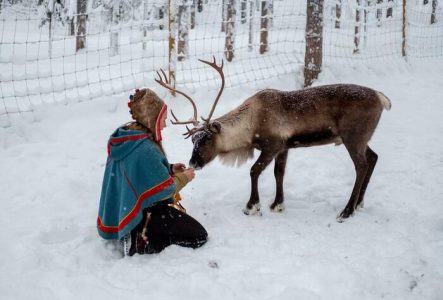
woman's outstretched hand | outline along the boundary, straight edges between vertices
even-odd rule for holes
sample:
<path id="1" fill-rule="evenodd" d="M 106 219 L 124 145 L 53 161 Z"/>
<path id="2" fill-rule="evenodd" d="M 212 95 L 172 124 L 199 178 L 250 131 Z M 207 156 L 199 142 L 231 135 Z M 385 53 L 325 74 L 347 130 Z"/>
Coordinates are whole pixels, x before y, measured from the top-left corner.
<path id="1" fill-rule="evenodd" d="M 172 165 L 172 172 L 175 173 L 183 172 L 186 168 L 187 167 L 183 164 L 181 163 L 177 163 Z"/>

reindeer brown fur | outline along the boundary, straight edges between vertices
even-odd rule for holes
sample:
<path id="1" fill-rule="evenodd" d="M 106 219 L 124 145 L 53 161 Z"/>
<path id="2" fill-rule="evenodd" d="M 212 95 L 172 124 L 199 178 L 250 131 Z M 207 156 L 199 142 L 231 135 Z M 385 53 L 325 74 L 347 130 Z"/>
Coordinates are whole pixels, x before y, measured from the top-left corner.
<path id="1" fill-rule="evenodd" d="M 256 214 L 259 210 L 258 179 L 263 170 L 275 159 L 274 173 L 277 185 L 275 200 L 269 207 L 274 211 L 283 211 L 284 194 L 283 189 L 283 182 L 288 152 L 290 148 L 306 147 L 330 144 L 344 144 L 354 164 L 356 172 L 356 181 L 347 205 L 338 217 L 340 221 L 352 215 L 357 206 L 362 206 L 365 192 L 378 158 L 377 154 L 368 146 L 368 142 L 373 134 L 380 118 L 383 109 L 389 110 L 391 106 L 389 99 L 382 93 L 366 87 L 350 84 L 338 84 L 314 87 L 296 91 L 283 91 L 268 89 L 259 92 L 249 98 L 237 108 L 214 120 L 206 119 L 204 126 L 198 126 L 188 131 L 187 136 L 191 136 L 194 145 L 190 165 L 198 170 L 218 156 L 225 162 L 239 165 L 252 156 L 254 148 L 262 151 L 250 171 L 251 183 L 251 193 L 250 198 L 244 210 L 245 214 Z M 213 63 L 205 62 L 218 70 L 224 82 L 222 67 L 217 66 Z M 221 94 L 221 88 L 216 103 Z"/>

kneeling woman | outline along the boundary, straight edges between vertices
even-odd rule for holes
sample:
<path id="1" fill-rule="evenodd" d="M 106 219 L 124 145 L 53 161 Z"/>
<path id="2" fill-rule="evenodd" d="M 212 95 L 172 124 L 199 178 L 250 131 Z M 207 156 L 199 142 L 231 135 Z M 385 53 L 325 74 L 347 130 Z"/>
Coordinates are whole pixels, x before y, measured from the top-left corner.
<path id="1" fill-rule="evenodd" d="M 187 214 L 178 202 L 178 191 L 194 178 L 194 169 L 186 169 L 184 164 L 169 164 L 164 153 L 161 143 L 161 131 L 166 125 L 167 105 L 150 89 L 136 90 L 135 95 L 131 96 L 129 104 L 132 116 L 135 122 L 131 122 L 117 129 L 111 136 L 108 143 L 108 157 L 104 176 L 97 223 L 99 235 L 105 239 L 119 240 L 123 242 L 125 255 L 157 253 L 172 244 L 194 248 L 202 246 L 207 240 L 207 232 L 200 223 Z"/>

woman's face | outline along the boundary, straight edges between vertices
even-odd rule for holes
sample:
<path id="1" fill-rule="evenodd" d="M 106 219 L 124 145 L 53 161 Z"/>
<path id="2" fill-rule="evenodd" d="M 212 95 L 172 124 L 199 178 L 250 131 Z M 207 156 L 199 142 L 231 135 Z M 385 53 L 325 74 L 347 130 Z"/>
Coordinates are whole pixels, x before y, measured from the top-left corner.
<path id="1" fill-rule="evenodd" d="M 166 127 L 167 111 L 165 111 L 165 113 L 163 115 L 161 120 L 160 121 L 160 130 L 162 130 Z"/>

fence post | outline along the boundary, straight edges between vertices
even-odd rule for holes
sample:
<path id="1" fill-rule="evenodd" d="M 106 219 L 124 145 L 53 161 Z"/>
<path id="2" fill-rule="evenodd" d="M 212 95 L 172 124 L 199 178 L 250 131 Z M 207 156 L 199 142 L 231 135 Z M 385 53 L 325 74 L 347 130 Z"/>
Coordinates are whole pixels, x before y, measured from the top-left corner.
<path id="1" fill-rule="evenodd" d="M 322 40 L 323 26 L 323 0 L 312 0 L 307 2 L 307 11 L 306 30 L 305 37 L 306 41 L 304 75 L 304 86 L 306 87 L 310 86 L 315 79 L 317 79 L 318 75 L 321 71 L 322 65 L 322 46 L 323 38 Z"/>
<path id="2" fill-rule="evenodd" d="M 168 65 L 169 79 L 170 85 L 174 88 L 171 92 L 172 95 L 175 96 L 175 82 L 176 75 L 175 71 L 176 67 L 176 58 L 177 60 L 175 49 L 175 39 L 177 30 L 177 26 L 175 18 L 176 12 L 176 7 L 174 4 L 175 0 L 168 0 L 168 12 L 169 14 L 168 19 L 169 41 Z"/>
<path id="3" fill-rule="evenodd" d="M 260 54 L 263 54 L 268 51 L 268 25 L 269 17 L 268 19 L 269 9 L 268 0 L 263 0 L 261 3 L 261 16 L 260 37 L 260 51 L 259 49 Z"/>
<path id="4" fill-rule="evenodd" d="M 402 9 L 402 57 L 405 57 L 406 59 L 406 0 L 403 0 Z"/>

